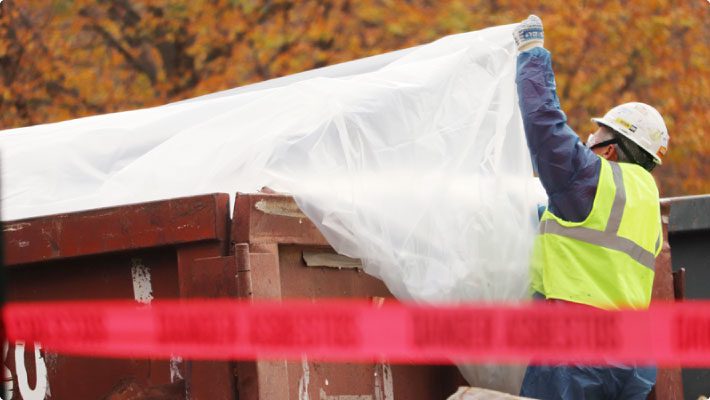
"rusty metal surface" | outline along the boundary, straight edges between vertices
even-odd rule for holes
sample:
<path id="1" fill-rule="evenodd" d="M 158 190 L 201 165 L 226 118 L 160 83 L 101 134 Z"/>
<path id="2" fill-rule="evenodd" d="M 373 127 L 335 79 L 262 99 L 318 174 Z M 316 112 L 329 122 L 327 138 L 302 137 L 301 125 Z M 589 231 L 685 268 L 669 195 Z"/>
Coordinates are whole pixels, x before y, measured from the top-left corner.
<path id="1" fill-rule="evenodd" d="M 237 266 L 237 285 L 239 297 L 246 299 L 281 299 L 280 271 L 278 255 L 278 245 L 273 243 L 269 244 L 261 244 L 237 243 L 234 247 Z M 236 363 L 238 385 L 238 396 L 239 400 L 278 399 L 288 399 L 289 385 L 287 366 L 287 362 L 282 360 L 269 361 L 265 360 L 254 361 L 240 361 Z M 248 207 L 243 209 L 248 213 L 250 209 Z M 250 204 L 244 201 L 244 197 L 241 204 Z M 240 216 L 243 220 L 250 217 Z"/>
<path id="2" fill-rule="evenodd" d="M 327 242 L 315 225 L 299 210 L 294 200 L 290 196 L 267 194 L 244 194 L 238 193 L 236 197 L 232 228 L 232 240 L 236 243 L 248 243 L 252 244 L 269 243 L 319 245 L 328 246 Z"/>
<path id="3" fill-rule="evenodd" d="M 180 285 L 180 298 L 203 298 L 236 297 L 236 265 L 233 257 L 222 257 L 226 250 L 224 241 L 217 242 L 199 243 L 178 248 L 178 270 Z M 232 362 L 220 361 L 195 361 L 189 360 L 184 362 L 184 375 L 186 379 L 186 398 L 199 400 L 220 399 L 228 400 L 236 398 L 235 377 L 235 370 Z"/>
<path id="4" fill-rule="evenodd" d="M 365 298 L 395 301 L 383 282 L 366 274 L 358 268 L 334 268 L 330 266 L 307 266 L 303 258 L 305 254 L 335 254 L 318 230 L 298 209 L 293 199 L 287 196 L 268 194 L 249 195 L 239 194 L 236 199 L 231 238 L 236 244 L 235 251 L 239 280 L 238 284 L 240 297 L 258 299 L 315 298 Z M 446 399 L 464 380 L 454 366 L 392 365 L 385 363 L 324 363 L 305 359 L 297 362 L 274 361 L 238 362 L 239 399 L 261 400 L 298 399 L 304 398 L 325 399 L 391 400 L 395 398 L 406 399 Z"/>
<path id="5" fill-rule="evenodd" d="M 237 195 L 233 213 L 234 223 L 229 224 L 228 196 L 219 194 L 10 222 L 3 227 L 10 262 L 8 300 L 38 300 L 132 298 L 145 303 L 154 298 L 235 297 L 258 299 L 351 297 L 395 301 L 382 282 L 356 268 L 338 268 L 339 264 L 325 263 L 321 266 L 305 266 L 304 254 L 326 255 L 335 253 L 318 230 L 298 209 L 291 197 L 273 194 Z M 376 400 L 407 399 L 444 399 L 465 382 L 454 366 L 391 365 L 383 361 L 360 364 L 315 362 L 307 359 L 294 362 L 279 361 L 233 362 L 166 360 L 114 360 L 60 356 L 35 352 L 32 343 L 22 350 L 13 344 L 4 358 L 13 375 L 14 399 L 21 399 L 20 390 L 38 390 L 36 372 L 45 368 L 52 399 L 98 398 L 113 399 L 262 399 L 274 400 L 303 398 Z M 653 295 L 655 299 L 672 299 L 682 291 L 681 276 L 674 281 L 671 270 L 670 248 L 666 239 L 661 256 L 657 260 Z M 679 369 L 660 370 L 655 395 L 658 399 L 682 398 Z M 664 206 L 664 234 L 667 238 L 669 203 Z M 25 364 L 18 375 L 17 362 Z"/>
<path id="6" fill-rule="evenodd" d="M 668 218 L 670 211 L 670 205 L 664 202 L 661 206 L 661 210 L 663 233 L 663 243 L 661 251 L 655 262 L 655 273 L 652 296 L 653 300 L 674 300 L 674 292 L 672 272 L 671 261 L 671 249 L 668 237 Z"/>
<path id="7" fill-rule="evenodd" d="M 451 366 L 405 365 L 391 365 L 385 362 L 366 364 L 324 363 L 302 360 L 302 362 L 288 362 L 290 398 L 299 398 L 300 391 L 306 391 L 310 398 L 328 398 L 328 396 L 362 396 L 349 398 L 392 399 L 396 398 L 413 399 L 445 399 L 456 390 L 457 386 L 452 383 L 460 375 L 457 369 Z M 283 298 L 323 298 L 346 297 L 371 298 L 378 302 L 387 301 L 395 301 L 383 282 L 366 274 L 362 270 L 349 268 L 339 269 L 328 267 L 307 267 L 303 259 L 303 252 L 334 253 L 332 249 L 318 246 L 290 245 L 281 245 L 279 249 L 279 258 L 281 293 Z"/>
<path id="8" fill-rule="evenodd" d="M 147 387 L 138 382 L 137 380 L 129 378 L 119 381 L 108 395 L 102 398 L 102 400 L 143 400 L 150 399 L 173 400 L 185 399 L 185 382 L 183 381 L 162 385 L 158 385 Z"/>
<path id="9" fill-rule="evenodd" d="M 135 252 L 51 261 L 8 270 L 8 298 L 12 301 L 64 300 L 71 299 L 84 300 L 134 298 L 141 292 L 134 291 L 134 284 L 151 286 L 149 292 L 153 298 L 178 298 L 178 287 L 177 276 L 174 271 L 175 254 L 153 250 L 141 250 Z M 53 355 L 45 353 L 42 358 L 35 358 L 29 348 L 19 355 L 15 353 L 16 344 L 10 344 L 5 363 L 12 373 L 15 394 L 13 399 L 20 399 L 20 381 L 38 380 L 35 373 L 37 363 L 44 363 L 47 371 L 46 379 L 38 378 L 49 384 L 53 399 L 99 398 L 108 393 L 121 378 L 133 377 L 137 383 L 145 386 L 170 383 L 169 363 L 165 361 L 103 359 Z M 16 369 L 16 360 L 23 355 L 26 361 L 24 371 Z M 137 269 L 147 274 L 134 279 L 133 271 Z"/>
<path id="10" fill-rule="evenodd" d="M 671 248 L 668 238 L 668 226 L 670 210 L 670 204 L 666 202 L 661 202 L 661 214 L 663 230 L 663 243 L 661 252 L 655 262 L 655 273 L 652 297 L 653 301 L 674 301 L 676 296 L 675 287 L 672 271 Z M 656 385 L 648 398 L 651 399 L 667 399 L 671 400 L 683 398 L 683 386 L 680 368 L 659 368 L 657 376 Z"/>
<path id="11" fill-rule="evenodd" d="M 685 268 L 681 268 L 677 271 L 674 271 L 673 274 L 674 292 L 675 300 L 678 301 L 685 299 L 686 283 L 686 272 Z"/>
<path id="12" fill-rule="evenodd" d="M 217 210 L 227 209 L 228 197 L 225 193 L 191 197 L 57 215 L 5 222 L 3 226 L 6 266 L 81 256 L 207 240 L 213 240 L 224 236 L 229 216 Z"/>
<path id="13" fill-rule="evenodd" d="M 142 289 L 133 285 L 150 285 L 154 297 L 173 298 L 179 297 L 177 279 L 174 269 L 176 258 L 174 252 L 149 249 L 116 254 L 100 255 L 84 258 L 58 260 L 27 265 L 22 268 L 8 268 L 8 298 L 12 301 L 62 300 L 75 299 L 79 300 L 135 298 L 135 289 Z M 134 272 L 139 275 L 134 278 Z"/>
<path id="14" fill-rule="evenodd" d="M 200 296 L 209 297 L 234 294 L 227 292 L 227 281 L 222 279 L 227 271 L 210 262 L 196 258 L 226 256 L 229 243 L 229 224 L 228 195 L 216 194 L 16 221 L 4 224 L 4 242 L 11 267 L 7 269 L 8 301 L 127 299 L 148 303 L 154 299 Z M 230 365 L 220 365 L 216 371 L 213 363 L 190 364 L 181 360 L 109 359 L 66 356 L 34 351 L 34 344 L 21 345 L 12 342 L 2 360 L 12 375 L 13 399 L 31 398 L 72 399 L 163 399 L 186 398 L 192 389 L 192 399 L 229 398 L 235 394 L 233 370 Z"/>

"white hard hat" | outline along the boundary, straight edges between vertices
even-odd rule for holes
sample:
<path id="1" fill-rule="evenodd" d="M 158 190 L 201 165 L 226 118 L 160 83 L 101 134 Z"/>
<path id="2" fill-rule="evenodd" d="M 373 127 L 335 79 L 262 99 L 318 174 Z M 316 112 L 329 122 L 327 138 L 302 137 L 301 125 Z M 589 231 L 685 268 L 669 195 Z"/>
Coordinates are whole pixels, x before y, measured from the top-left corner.
<path id="1" fill-rule="evenodd" d="M 657 164 L 662 164 L 662 158 L 666 154 L 668 146 L 669 136 L 665 123 L 661 115 L 656 109 L 649 105 L 637 102 L 631 102 L 614 107 L 601 118 L 591 118 L 597 124 L 605 126 L 622 135 L 635 143 L 651 155 Z"/>

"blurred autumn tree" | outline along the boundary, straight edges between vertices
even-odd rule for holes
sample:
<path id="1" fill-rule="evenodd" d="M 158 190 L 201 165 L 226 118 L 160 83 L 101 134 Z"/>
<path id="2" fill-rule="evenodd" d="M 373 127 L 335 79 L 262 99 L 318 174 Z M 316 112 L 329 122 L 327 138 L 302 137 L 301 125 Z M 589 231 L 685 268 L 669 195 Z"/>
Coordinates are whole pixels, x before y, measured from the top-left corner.
<path id="1" fill-rule="evenodd" d="M 309 69 L 428 42 L 444 35 L 519 21 L 532 12 L 541 16 L 546 26 L 546 46 L 553 52 L 559 93 L 571 125 L 584 137 L 595 128 L 588 117 L 600 115 L 615 104 L 636 99 L 656 106 L 665 117 L 672 137 L 666 165 L 658 170 L 663 195 L 675 195 L 710 192 L 710 144 L 704 130 L 710 125 L 710 7 L 705 0 L 646 0 L 538 2 L 519 0 L 412 0 L 408 1 L 368 0 L 271 1 L 267 0 L 23 0 L 5 0 L 0 6 L 0 128 L 17 127 L 89 115 L 157 105 Z"/>

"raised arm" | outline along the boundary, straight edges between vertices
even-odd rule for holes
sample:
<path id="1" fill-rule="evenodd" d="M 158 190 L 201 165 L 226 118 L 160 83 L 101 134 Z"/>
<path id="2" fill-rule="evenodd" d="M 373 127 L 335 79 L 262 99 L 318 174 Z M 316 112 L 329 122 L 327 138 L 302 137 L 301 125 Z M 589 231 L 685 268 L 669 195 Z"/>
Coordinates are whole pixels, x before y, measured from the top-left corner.
<path id="1" fill-rule="evenodd" d="M 542 26 L 540 22 L 538 35 L 516 29 L 516 42 L 521 51 L 518 56 L 516 81 L 519 100 L 528 145 L 534 167 L 548 195 L 550 212 L 568 221 L 583 221 L 591 210 L 598 180 L 601 163 L 600 159 L 582 143 L 577 135 L 567 124 L 567 117 L 560 107 L 551 61 L 551 53 L 542 47 Z"/>

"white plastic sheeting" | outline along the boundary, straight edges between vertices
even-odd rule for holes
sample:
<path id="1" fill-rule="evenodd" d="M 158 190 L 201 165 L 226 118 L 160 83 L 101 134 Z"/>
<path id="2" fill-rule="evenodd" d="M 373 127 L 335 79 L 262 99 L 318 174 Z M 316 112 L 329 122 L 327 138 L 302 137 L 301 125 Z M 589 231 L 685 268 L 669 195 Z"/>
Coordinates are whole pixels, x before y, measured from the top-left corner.
<path id="1" fill-rule="evenodd" d="M 213 192 L 253 192 L 266 185 L 293 194 L 299 205 L 340 253 L 363 260 L 365 271 L 384 280 L 396 297 L 423 301 L 511 300 L 524 298 L 528 287 L 527 265 L 536 223 L 536 206 L 545 196 L 533 176 L 515 93 L 515 56 L 510 25 L 446 37 L 427 45 L 352 62 L 155 108 L 99 116 L 2 132 L 0 138 L 2 161 L 2 212 L 5 220 Z"/>

